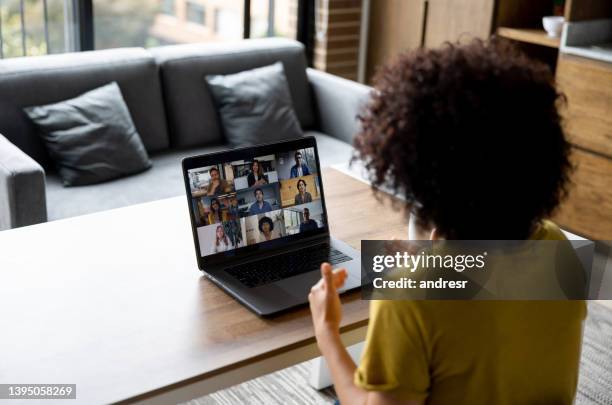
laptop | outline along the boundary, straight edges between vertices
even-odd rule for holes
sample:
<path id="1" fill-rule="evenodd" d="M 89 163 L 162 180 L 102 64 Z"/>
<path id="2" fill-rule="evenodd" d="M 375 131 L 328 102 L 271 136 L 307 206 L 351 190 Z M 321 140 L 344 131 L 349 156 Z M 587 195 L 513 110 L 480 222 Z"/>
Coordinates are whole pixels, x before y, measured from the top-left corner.
<path id="1" fill-rule="evenodd" d="M 313 136 L 298 139 L 184 158 L 182 166 L 198 265 L 205 276 L 258 315 L 268 316 L 306 303 L 311 288 L 320 278 L 320 263 L 329 262 L 335 267 L 345 267 L 349 274 L 341 293 L 360 286 L 360 253 L 345 243 L 332 237 L 330 233 L 316 141 Z"/>

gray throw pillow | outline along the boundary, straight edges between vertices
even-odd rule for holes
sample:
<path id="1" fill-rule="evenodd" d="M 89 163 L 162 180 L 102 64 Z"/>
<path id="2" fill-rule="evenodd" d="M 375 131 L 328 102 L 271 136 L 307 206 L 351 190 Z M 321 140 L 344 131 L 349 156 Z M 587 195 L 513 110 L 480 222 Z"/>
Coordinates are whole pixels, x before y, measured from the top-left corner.
<path id="1" fill-rule="evenodd" d="M 229 75 L 207 75 L 206 79 L 220 114 L 226 139 L 233 146 L 251 145 L 301 137 L 303 133 L 292 104 L 290 93 L 282 62 L 278 62 L 271 65 Z"/>
<path id="2" fill-rule="evenodd" d="M 71 99 L 49 105 L 28 107 L 23 110 L 41 128 L 41 135 L 56 166 L 65 186 L 72 186 L 92 184 L 140 172 L 150 168 L 152 164 L 140 137 L 134 125 L 117 83 L 113 82 Z"/>

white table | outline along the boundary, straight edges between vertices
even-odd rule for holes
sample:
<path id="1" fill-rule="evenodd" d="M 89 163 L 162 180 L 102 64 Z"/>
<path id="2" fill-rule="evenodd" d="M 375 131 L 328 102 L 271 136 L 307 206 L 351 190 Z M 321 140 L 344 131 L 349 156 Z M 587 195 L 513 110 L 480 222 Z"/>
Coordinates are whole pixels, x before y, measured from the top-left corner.
<path id="1" fill-rule="evenodd" d="M 272 319 L 260 319 L 204 278 L 197 269 L 186 197 L 177 197 L 23 228 L 0 232 L 0 318 L 3 322 L 0 334 L 0 383 L 77 383 L 77 400 L 69 400 L 71 404 L 124 402 L 175 403 L 187 400 L 318 356 L 308 309 L 302 308 Z M 323 171 L 331 230 L 339 237 L 358 248 L 362 239 L 403 238 L 407 229 L 400 212 L 387 215 L 383 221 L 363 218 L 363 212 L 380 213 L 380 205 L 371 194 L 368 186 L 334 170 Z M 347 346 L 363 340 L 367 325 L 368 303 L 360 299 L 359 292 L 344 295 L 344 318 L 341 330 Z"/>

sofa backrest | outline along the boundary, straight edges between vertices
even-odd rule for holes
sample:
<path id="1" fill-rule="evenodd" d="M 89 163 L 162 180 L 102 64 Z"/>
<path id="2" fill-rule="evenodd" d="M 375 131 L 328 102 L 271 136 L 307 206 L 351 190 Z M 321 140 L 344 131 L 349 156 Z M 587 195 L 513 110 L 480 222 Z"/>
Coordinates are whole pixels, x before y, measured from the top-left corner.
<path id="1" fill-rule="evenodd" d="M 314 114 L 306 72 L 307 63 L 303 46 L 299 42 L 280 38 L 266 38 L 227 43 L 172 45 L 148 49 L 156 58 L 160 67 L 161 79 L 172 147 L 190 147 L 223 142 L 222 129 L 212 97 L 205 82 L 205 75 L 218 74 L 230 74 L 271 64 L 279 61 L 283 63 L 294 105 L 300 124 L 305 128 L 313 126 L 315 122 Z"/>
<path id="2" fill-rule="evenodd" d="M 45 167 L 49 166 L 48 156 L 36 128 L 23 111 L 23 107 L 52 103 L 71 98 L 115 80 L 119 85 L 136 127 L 148 151 L 153 152 L 165 149 L 169 146 L 169 140 L 159 78 L 158 66 L 150 53 L 141 48 L 121 48 L 108 50 L 52 55 L 36 57 L 5 59 L 0 61 L 0 132 L 22 150 Z"/>

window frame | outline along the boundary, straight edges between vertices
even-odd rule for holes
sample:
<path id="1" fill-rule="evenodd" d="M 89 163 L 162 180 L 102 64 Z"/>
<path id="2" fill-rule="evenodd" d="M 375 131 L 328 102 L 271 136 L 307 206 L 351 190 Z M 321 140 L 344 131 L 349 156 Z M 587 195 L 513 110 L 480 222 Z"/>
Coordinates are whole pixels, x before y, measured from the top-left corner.
<path id="1" fill-rule="evenodd" d="M 71 0 L 71 10 L 75 28 L 73 43 L 71 47 L 74 51 L 89 51 L 95 49 L 94 26 L 94 13 L 93 0 Z M 312 67 L 312 58 L 314 47 L 314 0 L 298 0 L 297 32 L 295 39 L 304 44 L 308 61 L 308 65 Z M 251 0 L 244 0 L 243 31 L 243 39 L 247 39 L 251 37 Z"/>

